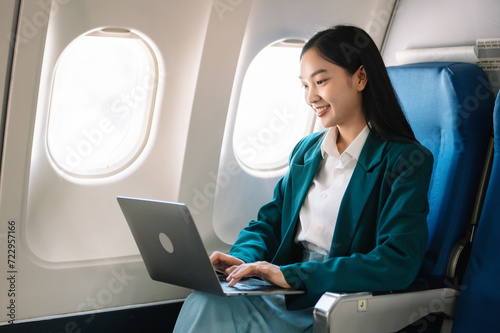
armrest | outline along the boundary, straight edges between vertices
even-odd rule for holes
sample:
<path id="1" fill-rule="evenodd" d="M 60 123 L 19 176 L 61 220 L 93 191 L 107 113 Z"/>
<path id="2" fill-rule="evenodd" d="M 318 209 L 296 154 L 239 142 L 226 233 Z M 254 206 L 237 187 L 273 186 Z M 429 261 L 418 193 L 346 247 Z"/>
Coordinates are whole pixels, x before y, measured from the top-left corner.
<path id="1" fill-rule="evenodd" d="M 348 294 L 326 293 L 322 296 L 315 306 L 314 313 L 314 333 L 338 332 L 370 332 L 374 333 L 383 332 L 395 332 L 432 313 L 443 313 L 451 317 L 453 316 L 459 291 L 450 288 L 427 290 L 404 293 L 377 295 L 368 292 Z"/>

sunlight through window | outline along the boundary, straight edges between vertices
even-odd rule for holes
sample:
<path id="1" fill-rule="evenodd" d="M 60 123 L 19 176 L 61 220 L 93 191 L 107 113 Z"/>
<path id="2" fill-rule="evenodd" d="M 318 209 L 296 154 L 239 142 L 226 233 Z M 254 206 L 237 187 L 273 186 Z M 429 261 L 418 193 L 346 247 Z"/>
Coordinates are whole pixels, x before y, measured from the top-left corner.
<path id="1" fill-rule="evenodd" d="M 111 30 L 105 30 L 80 37 L 70 44 L 60 57 L 55 72 L 49 115 L 47 137 L 48 150 L 55 164 L 62 170 L 74 176 L 93 177 L 110 175 L 122 170 L 135 160 L 145 145 L 149 132 L 157 86 L 158 66 L 151 49 L 144 40 L 129 31 Z"/>
<path id="2" fill-rule="evenodd" d="M 284 168 L 287 164 L 289 155 L 295 144 L 304 136 L 312 132 L 314 120 L 313 114 L 309 109 L 304 100 L 299 80 L 299 56 L 303 43 L 294 40 L 277 42 L 265 48 L 254 58 L 245 75 L 238 107 L 234 132 L 233 143 L 236 157 L 243 167 L 256 171 L 269 171 Z"/>

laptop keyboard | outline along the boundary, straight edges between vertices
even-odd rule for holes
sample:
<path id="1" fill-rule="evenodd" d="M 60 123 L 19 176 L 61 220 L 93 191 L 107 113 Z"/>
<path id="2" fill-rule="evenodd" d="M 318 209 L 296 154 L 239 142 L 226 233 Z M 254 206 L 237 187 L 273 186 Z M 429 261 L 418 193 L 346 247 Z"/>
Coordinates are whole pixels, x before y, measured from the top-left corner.
<path id="1" fill-rule="evenodd" d="M 244 278 L 246 279 L 242 279 L 231 288 L 234 288 L 240 290 L 248 290 L 261 289 L 267 287 L 276 287 L 271 284 L 266 282 L 261 279 L 257 278 Z M 229 283 L 225 280 L 227 276 L 221 273 L 217 272 L 217 276 L 218 276 L 220 282 Z"/>

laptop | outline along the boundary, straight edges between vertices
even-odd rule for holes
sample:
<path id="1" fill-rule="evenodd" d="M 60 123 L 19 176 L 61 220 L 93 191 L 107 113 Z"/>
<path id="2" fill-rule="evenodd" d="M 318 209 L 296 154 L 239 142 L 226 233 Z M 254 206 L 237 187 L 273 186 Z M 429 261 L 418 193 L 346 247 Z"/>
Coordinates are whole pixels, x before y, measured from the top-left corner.
<path id="1" fill-rule="evenodd" d="M 250 278 L 240 281 L 232 287 L 228 285 L 224 275 L 216 271 L 212 265 L 190 213 L 186 205 L 182 203 L 171 202 L 125 197 L 116 197 L 135 240 L 150 277 L 154 280 L 222 296 L 254 295 L 291 294 L 305 293 L 304 291 L 282 288 L 268 283 L 258 278 Z"/>

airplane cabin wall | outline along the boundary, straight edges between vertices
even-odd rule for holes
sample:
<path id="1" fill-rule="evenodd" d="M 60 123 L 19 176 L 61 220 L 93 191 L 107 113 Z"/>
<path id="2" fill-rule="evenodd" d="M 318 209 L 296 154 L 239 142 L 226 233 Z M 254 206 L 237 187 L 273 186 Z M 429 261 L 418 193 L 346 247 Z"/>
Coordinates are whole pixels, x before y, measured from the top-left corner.
<path id="1" fill-rule="evenodd" d="M 470 1 L 466 0 L 423 0 L 419 1 L 407 0 L 399 0 L 391 27 L 388 34 L 383 54 L 384 60 L 387 66 L 399 65 L 395 55 L 397 51 L 409 49 L 463 46 L 471 46 L 476 45 L 476 39 L 498 38 L 500 34 L 500 21 L 498 17 L 500 10 L 500 2 L 493 0 Z"/>
<path id="2" fill-rule="evenodd" d="M 13 299 L 16 303 L 16 321 L 181 299 L 188 294 L 187 290 L 150 280 L 115 200 L 116 194 L 186 202 L 192 211 L 208 252 L 215 250 L 228 250 L 239 229 L 255 217 L 258 207 L 270 198 L 276 180 L 285 170 L 263 177 L 245 171 L 237 162 L 233 151 L 232 138 L 243 78 L 252 60 L 265 46 L 282 39 L 308 39 L 317 31 L 336 24 L 355 24 L 367 30 L 382 50 L 387 65 L 396 65 L 394 52 L 408 48 L 473 44 L 477 38 L 495 37 L 500 25 L 494 14 L 500 12 L 500 5 L 494 0 L 484 0 L 479 5 L 466 0 L 413 1 L 409 0 L 319 0 L 307 2 L 299 0 L 216 0 L 212 2 L 204 0 L 167 1 L 161 0 L 53 0 L 51 10 L 47 1 L 23 0 L 21 8 L 16 54 L 2 160 L 0 198 L 0 233 L 4 249 L 9 222 L 16 222 L 15 298 L 0 294 L 0 306 L 5 309 Z M 108 27 L 132 30 L 150 42 L 158 58 L 160 76 L 149 138 L 142 154 L 128 169 L 104 179 L 75 179 L 56 169 L 47 154 L 46 127 L 54 71 L 59 57 L 69 43 L 82 34 Z M 0 9 L 0 36 L 10 35 L 16 1 L 3 2 Z M 4 92 L 7 67 L 8 43 L 4 38 L 0 46 L 0 93 Z M 0 290 L 7 290 L 12 284 L 4 279 L 0 281 Z M 0 257 L 0 267 L 7 267 L 6 255 Z M 9 317 L 2 315 L 0 324 L 9 322 Z M 222 174 L 232 167 L 229 179 Z"/>

